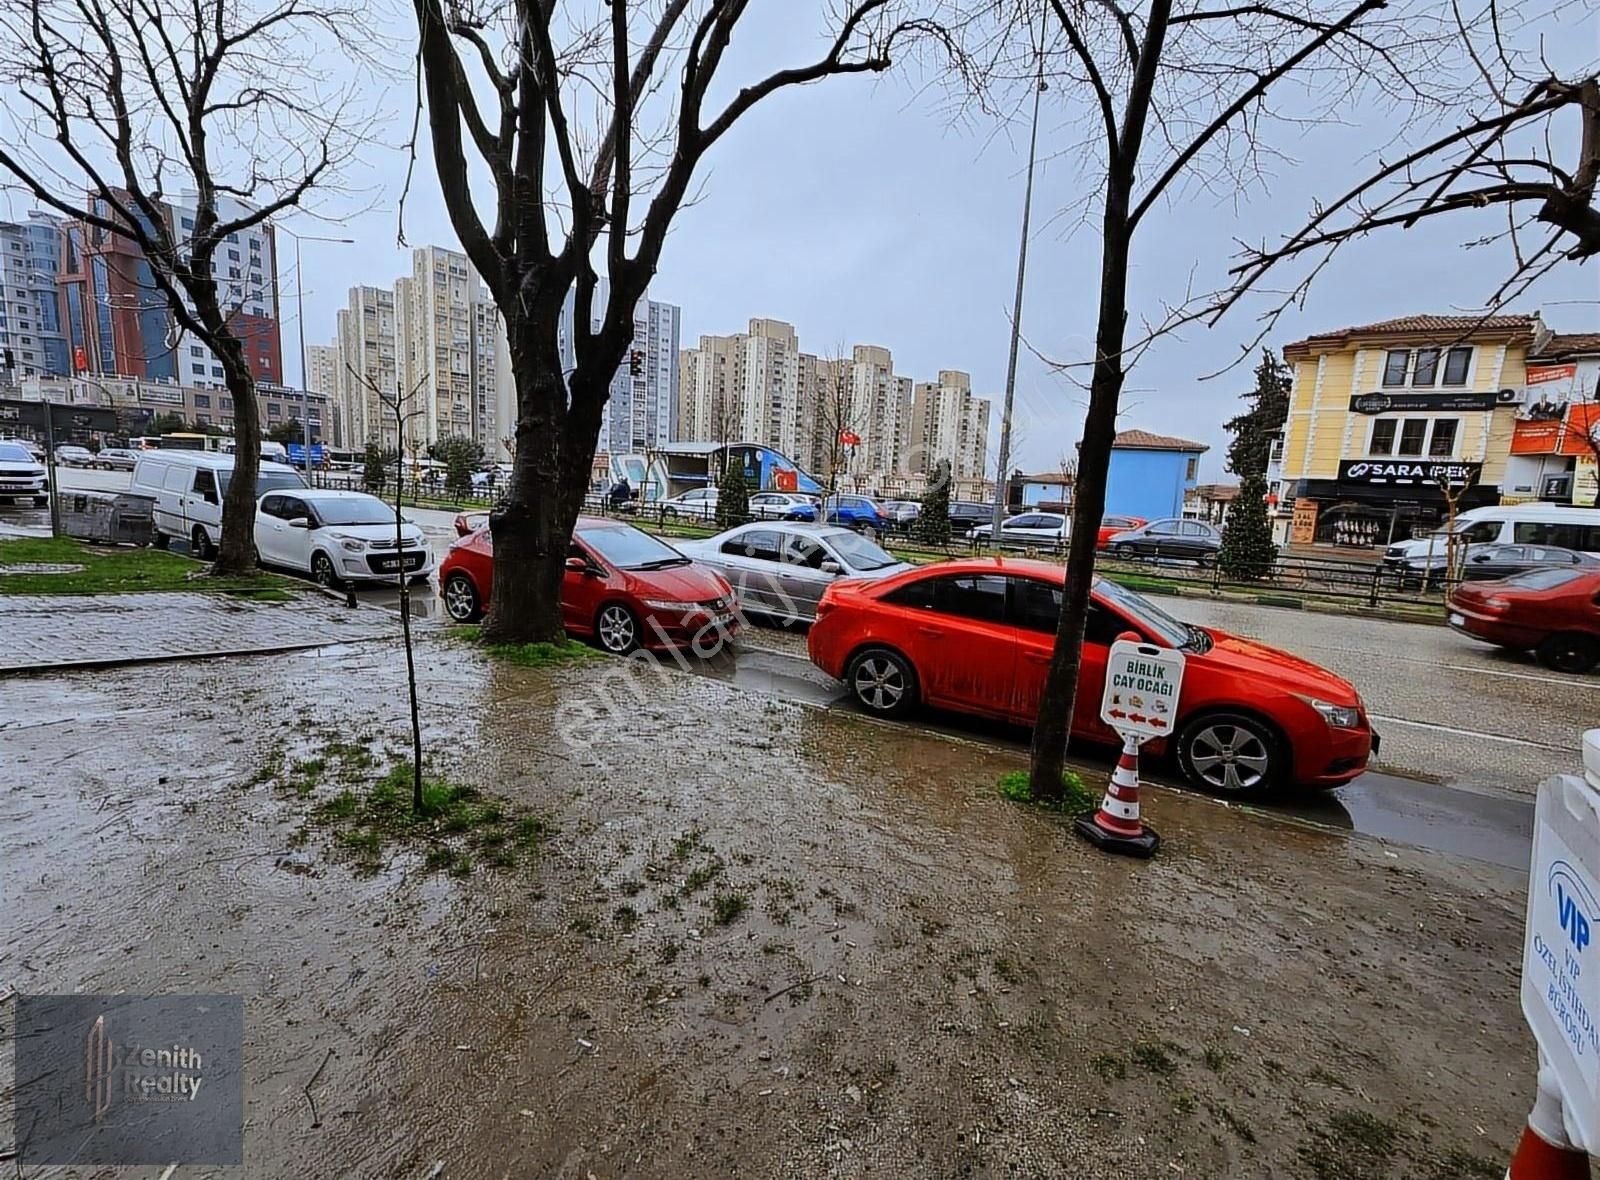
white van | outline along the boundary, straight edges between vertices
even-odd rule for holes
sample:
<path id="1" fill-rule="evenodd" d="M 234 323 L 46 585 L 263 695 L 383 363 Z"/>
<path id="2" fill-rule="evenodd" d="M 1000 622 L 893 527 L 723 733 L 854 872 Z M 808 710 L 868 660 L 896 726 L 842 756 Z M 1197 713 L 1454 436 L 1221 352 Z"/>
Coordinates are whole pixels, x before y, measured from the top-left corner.
<path id="1" fill-rule="evenodd" d="M 133 474 L 129 492 L 154 499 L 153 515 L 157 545 L 163 547 L 173 538 L 187 540 L 194 555 L 205 561 L 214 557 L 221 533 L 221 505 L 233 472 L 234 456 L 213 452 L 162 449 L 140 452 Z M 304 480 L 295 470 L 279 464 L 262 461 L 256 485 L 256 497 L 275 490 L 307 487 Z"/>
<path id="2" fill-rule="evenodd" d="M 1546 504 L 1520 504 L 1504 506 L 1484 506 L 1463 512 L 1454 520 L 1453 531 L 1467 544 L 1500 543 L 1560 547 L 1600 558 L 1600 509 L 1570 507 Z M 1445 530 L 1431 536 L 1389 545 L 1383 560 L 1387 566 L 1426 559 L 1430 551 L 1437 554 L 1443 551 L 1447 541 Z"/>

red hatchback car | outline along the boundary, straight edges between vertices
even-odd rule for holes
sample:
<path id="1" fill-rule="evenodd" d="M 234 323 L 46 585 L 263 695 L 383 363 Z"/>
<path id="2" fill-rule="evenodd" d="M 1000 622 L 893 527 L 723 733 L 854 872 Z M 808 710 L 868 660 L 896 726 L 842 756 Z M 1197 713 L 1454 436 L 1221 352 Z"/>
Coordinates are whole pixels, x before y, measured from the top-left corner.
<path id="1" fill-rule="evenodd" d="M 1133 516 L 1108 516 L 1104 516 L 1098 530 L 1096 546 L 1097 550 L 1105 550 L 1108 546 L 1111 538 L 1118 533 L 1138 528 L 1149 522 L 1144 518 Z"/>
<path id="2" fill-rule="evenodd" d="M 622 655 L 640 647 L 655 650 L 688 646 L 709 655 L 737 632 L 739 623 L 733 589 L 720 574 L 695 563 L 664 543 L 632 526 L 602 519 L 580 517 L 574 531 L 561 597 L 565 629 L 572 635 L 594 639 L 605 651 Z M 440 566 L 440 583 L 447 614 L 459 623 L 477 620 L 492 597 L 492 539 L 486 526 L 454 542 Z"/>
<path id="3" fill-rule="evenodd" d="M 829 675 L 845 681 L 857 701 L 872 713 L 901 716 L 920 703 L 1028 726 L 1034 723 L 1053 646 L 1065 578 L 1063 566 L 1026 560 L 971 559 L 939 563 L 876 582 L 844 580 L 833 583 L 823 596 L 808 641 L 811 660 Z M 1327 670 L 1285 652 L 1218 631 L 1181 623 L 1126 587 L 1098 578 L 1094 587 L 1071 733 L 1080 740 L 1111 744 L 1118 739 L 1098 717 L 1109 646 L 1123 632 L 1135 632 L 1143 641 L 1186 652 L 1187 664 L 1172 749 L 1183 776 L 1203 789 L 1227 793 L 1296 785 L 1331 789 L 1363 773 L 1377 741 L 1355 688 Z"/>
<path id="4" fill-rule="evenodd" d="M 1454 629 L 1479 640 L 1520 651 L 1532 651 L 1545 666 L 1563 673 L 1582 674 L 1600 664 L 1600 573 L 1561 566 L 1527 571 L 1499 581 L 1463 582 L 1448 597 L 1448 624 Z"/>

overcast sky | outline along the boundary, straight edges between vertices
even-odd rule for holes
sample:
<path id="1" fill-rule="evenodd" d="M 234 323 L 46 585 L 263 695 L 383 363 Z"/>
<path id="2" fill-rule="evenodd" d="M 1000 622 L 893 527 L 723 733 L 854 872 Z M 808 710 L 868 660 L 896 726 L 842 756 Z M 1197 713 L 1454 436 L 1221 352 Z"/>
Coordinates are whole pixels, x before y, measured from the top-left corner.
<path id="1" fill-rule="evenodd" d="M 926 381 L 942 368 L 967 370 L 978 393 L 994 398 L 997 434 L 1022 200 L 1025 127 L 995 136 L 993 124 L 954 126 L 944 103 L 903 74 L 882 79 L 843 78 L 779 95 L 740 124 L 708 157 L 703 200 L 678 218 L 650 295 L 682 306 L 683 346 L 706 334 L 731 334 L 759 315 L 793 322 L 805 350 L 820 353 L 859 342 L 889 347 L 899 374 Z M 1279 168 L 1270 190 L 1243 199 L 1191 198 L 1147 223 L 1136 249 L 1133 317 L 1159 314 L 1161 298 L 1180 298 L 1192 267 L 1202 279 L 1219 274 L 1236 238 L 1290 230 L 1316 194 L 1352 179 L 1383 127 L 1383 116 L 1354 112 L 1351 124 L 1316 132 L 1285 146 L 1297 159 Z M 1415 312 L 1443 313 L 1480 306 L 1507 271 L 1504 252 L 1464 251 L 1459 244 L 1498 223 L 1449 219 L 1353 245 L 1320 277 L 1304 309 L 1287 315 L 1268 341 L 1274 348 L 1313 332 Z M 1078 133 L 1062 107 L 1046 105 L 1023 324 L 1031 348 L 1047 356 L 1081 359 L 1092 331 L 1097 290 L 1097 241 L 1087 230 L 1072 234 L 1052 213 L 1084 195 L 1076 165 L 1050 157 Z M 1237 394 L 1251 384 L 1248 364 L 1212 382 L 1199 379 L 1230 362 L 1258 330 L 1250 307 L 1213 329 L 1194 326 L 1154 347 L 1130 374 L 1120 424 L 1198 439 L 1213 447 L 1201 465 L 1204 478 L 1222 478 L 1223 421 L 1238 409 Z M 328 342 L 351 283 L 389 284 L 410 265 L 395 243 L 395 203 L 406 163 L 399 150 L 371 151 L 360 177 L 373 208 L 349 220 L 343 231 L 357 246 L 305 246 L 308 342 Z M 1084 395 L 1024 349 L 1018 384 L 1018 466 L 1051 467 L 1080 435 Z M 1551 277 L 1519 311 L 1543 307 L 1548 323 L 1569 330 L 1600 330 L 1597 272 L 1593 264 Z M 725 69 L 793 62 L 810 53 L 772 13 L 798 0 L 767 0 L 765 22 L 752 24 Z M 410 243 L 455 245 L 424 143 L 404 227 Z M 1592 14 L 1585 24 L 1551 30 L 1550 42 L 1575 44 L 1592 57 L 1600 23 Z M 296 373 L 293 299 L 284 299 L 286 370 Z M 406 85 L 394 97 L 401 123 L 411 96 Z M 1047 96 L 1053 103 L 1071 100 L 1063 87 Z M 304 232 L 330 231 L 302 220 Z"/>

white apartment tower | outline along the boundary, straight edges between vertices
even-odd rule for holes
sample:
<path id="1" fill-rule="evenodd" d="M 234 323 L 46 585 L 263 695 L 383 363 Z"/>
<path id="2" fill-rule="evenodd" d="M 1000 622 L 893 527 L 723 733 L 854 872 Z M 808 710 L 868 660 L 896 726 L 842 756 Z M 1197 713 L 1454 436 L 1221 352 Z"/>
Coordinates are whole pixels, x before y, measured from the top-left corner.
<path id="1" fill-rule="evenodd" d="M 325 396 L 331 409 L 331 428 L 328 434 L 330 444 L 340 447 L 352 445 L 345 441 L 350 436 L 344 417 L 344 410 L 338 395 L 338 377 L 340 365 L 340 351 L 337 345 L 308 345 L 306 351 L 306 371 L 303 377 L 303 385 L 308 392 Z"/>
<path id="2" fill-rule="evenodd" d="M 400 373 L 397 361 L 396 310 L 395 292 L 379 288 L 362 286 L 350 289 L 348 307 L 338 313 L 336 347 L 338 354 L 336 404 L 340 421 L 344 423 L 345 446 L 360 447 L 371 441 L 391 449 L 397 445 L 398 434 L 393 414 L 381 402 L 377 390 L 391 397 L 398 388 Z"/>
<path id="3" fill-rule="evenodd" d="M 633 309 L 633 336 L 611 381 L 610 396 L 603 413 L 597 449 L 614 454 L 631 454 L 662 446 L 676 438 L 673 424 L 679 410 L 681 361 L 678 352 L 681 310 L 677 305 L 650 300 L 646 294 Z M 575 295 L 568 291 L 557 332 L 563 371 L 569 373 L 576 367 L 575 331 Z M 598 331 L 610 298 L 609 280 L 597 278 L 591 306 L 591 331 Z"/>
<path id="4" fill-rule="evenodd" d="M 914 390 L 903 459 L 909 471 L 932 472 L 940 460 L 949 461 L 955 479 L 981 479 L 985 473 L 990 402 L 972 396 L 970 376 L 962 371 L 940 370 L 937 382 L 918 383 Z"/>
<path id="5" fill-rule="evenodd" d="M 855 474 L 901 472 L 904 444 L 911 427 L 910 418 L 914 384 L 911 379 L 895 376 L 890 350 L 876 345 L 856 345 L 852 351 L 850 424 L 862 441 L 848 465 Z"/>

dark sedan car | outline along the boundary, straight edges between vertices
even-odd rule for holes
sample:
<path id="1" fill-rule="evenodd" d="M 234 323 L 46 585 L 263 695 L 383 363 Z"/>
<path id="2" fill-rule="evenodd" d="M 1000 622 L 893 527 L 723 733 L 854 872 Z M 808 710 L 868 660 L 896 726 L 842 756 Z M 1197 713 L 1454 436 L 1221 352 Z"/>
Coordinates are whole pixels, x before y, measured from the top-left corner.
<path id="1" fill-rule="evenodd" d="M 993 523 L 994 505 L 967 501 L 952 500 L 948 507 L 948 514 L 952 527 L 952 536 L 964 536 L 970 528 Z M 1002 515 L 1011 515 L 1008 509 Z"/>
<path id="2" fill-rule="evenodd" d="M 1207 563 L 1214 559 L 1223 542 L 1220 531 L 1208 523 L 1178 518 L 1165 518 L 1151 521 L 1137 528 L 1116 534 L 1109 539 L 1108 550 L 1112 556 L 1154 558 L 1178 558 Z"/>
<path id="3" fill-rule="evenodd" d="M 1461 561 L 1460 578 L 1466 581 L 1498 580 L 1517 574 L 1548 567 L 1590 569 L 1600 568 L 1600 560 L 1582 552 L 1551 546 L 1494 543 L 1469 546 Z M 1403 568 L 1405 576 L 1421 580 L 1425 575 L 1430 585 L 1442 581 L 1447 567 L 1447 554 L 1440 552 L 1430 556 L 1406 561 Z"/>

